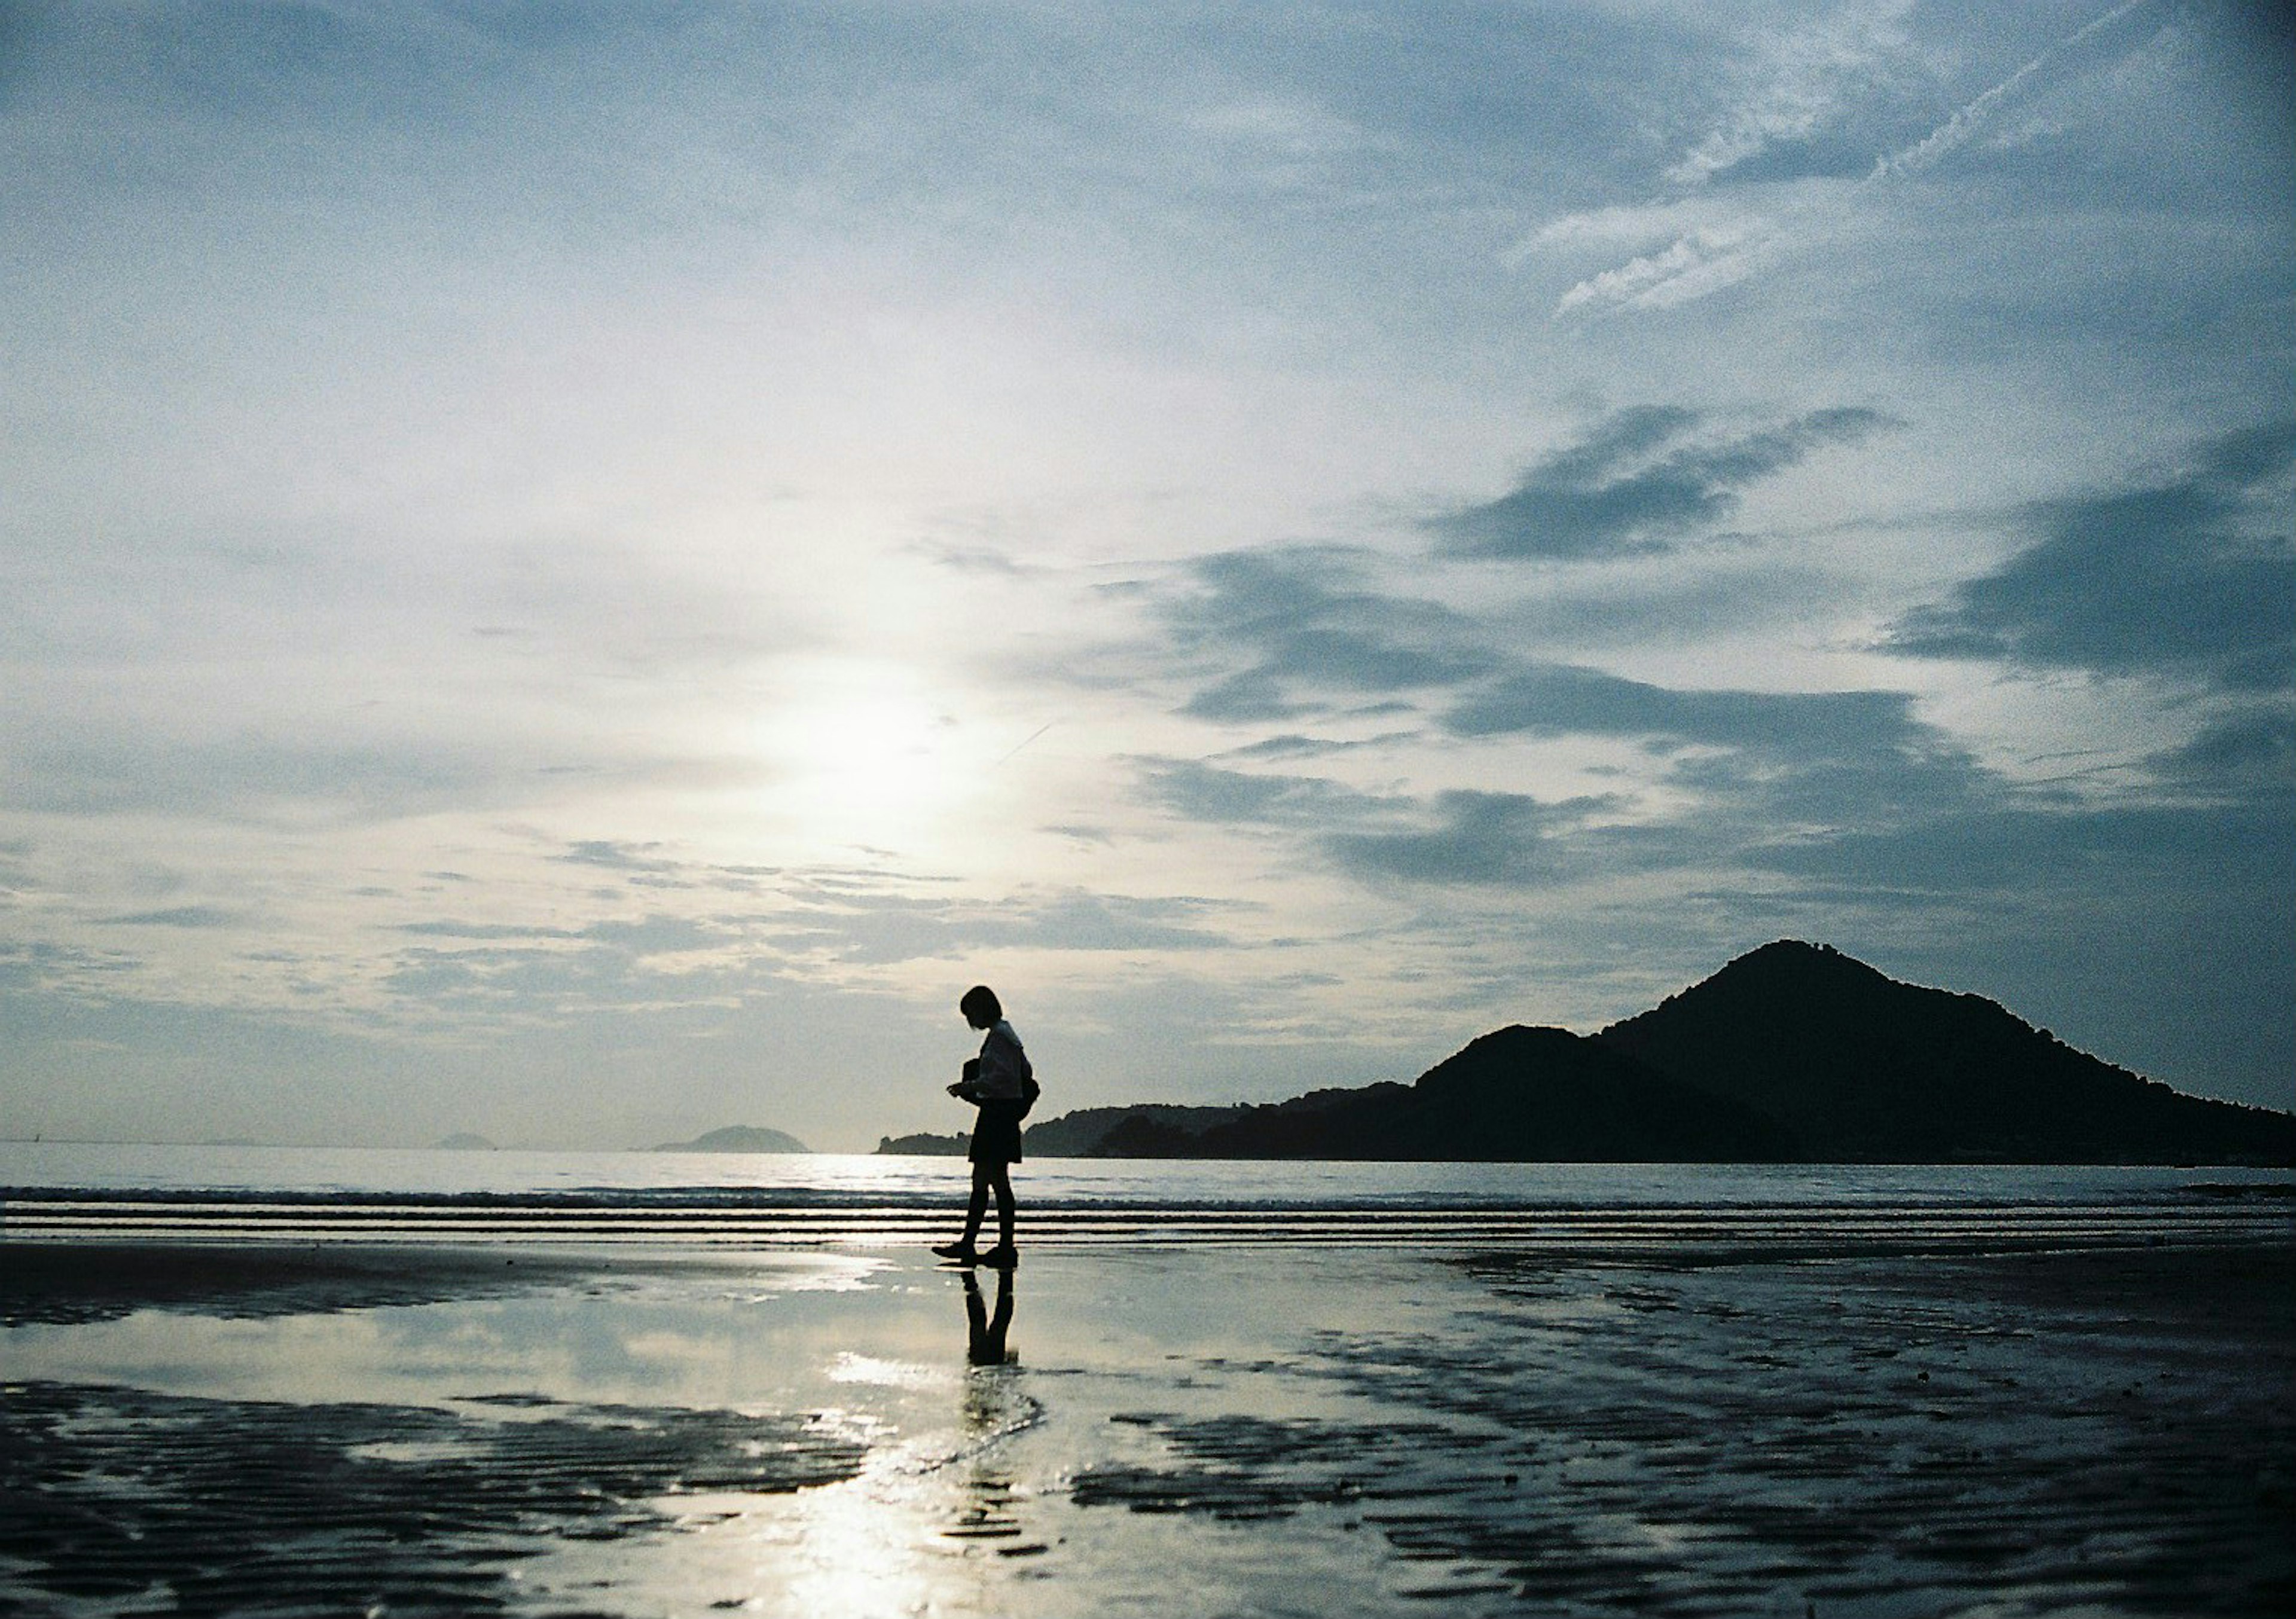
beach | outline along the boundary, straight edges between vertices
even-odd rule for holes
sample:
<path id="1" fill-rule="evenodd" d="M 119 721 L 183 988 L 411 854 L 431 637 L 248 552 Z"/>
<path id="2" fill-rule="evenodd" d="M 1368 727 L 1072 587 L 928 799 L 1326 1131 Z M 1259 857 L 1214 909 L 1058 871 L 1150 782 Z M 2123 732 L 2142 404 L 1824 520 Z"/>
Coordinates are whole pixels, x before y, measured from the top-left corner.
<path id="1" fill-rule="evenodd" d="M 1780 1235 L 1681 1246 L 1488 1240 L 1053 1240 L 1027 1247 L 1017 1272 L 954 1271 L 909 1246 L 835 1241 L 775 1246 L 12 1239 L 0 1248 L 0 1613 L 1393 1615 L 1399 1614 L 2161 1615 L 2286 1613 L 2296 1596 L 2296 1260 L 2284 1198 L 2232 1198 L 2241 1217 L 2192 1231 L 2125 1223 L 2031 1240 Z"/>

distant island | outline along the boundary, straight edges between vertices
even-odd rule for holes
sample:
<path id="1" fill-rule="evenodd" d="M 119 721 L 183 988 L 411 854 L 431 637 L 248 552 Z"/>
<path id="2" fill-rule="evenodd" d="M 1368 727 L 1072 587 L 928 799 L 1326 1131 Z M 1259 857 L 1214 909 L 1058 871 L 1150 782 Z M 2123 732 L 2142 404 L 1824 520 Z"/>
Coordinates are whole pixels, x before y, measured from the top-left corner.
<path id="1" fill-rule="evenodd" d="M 950 1135 L 919 1132 L 896 1137 L 882 1137 L 874 1152 L 879 1155 L 963 1157 L 968 1152 L 970 1140 L 969 1132 Z M 1050 1154 L 1048 1149 L 1039 1149 L 1040 1156 L 1086 1156 L 1081 1154 Z"/>
<path id="2" fill-rule="evenodd" d="M 455 1132 L 437 1142 L 437 1150 L 498 1150 L 496 1144 L 485 1136 L 471 1132 Z"/>
<path id="3" fill-rule="evenodd" d="M 1742 956 L 1652 1010 L 1587 1036 L 1554 1027 L 1510 1026 L 1482 1036 L 1411 1083 L 1319 1091 L 1275 1104 L 1199 1108 L 1156 1104 L 1083 1109 L 1029 1128 L 1025 1150 L 1044 1157 L 1599 1162 L 2059 1163 L 2296 1165 L 2296 1116 L 2189 1095 L 2073 1049 L 1983 997 L 1904 984 L 1827 945 L 1780 940 Z M 879 1152 L 964 1152 L 963 1137 L 906 1136 L 881 1142 Z"/>
<path id="4" fill-rule="evenodd" d="M 659 1144 L 648 1150 L 668 1152 L 805 1154 L 812 1150 L 796 1138 L 783 1132 L 768 1128 L 734 1125 L 713 1130 L 690 1141 Z"/>

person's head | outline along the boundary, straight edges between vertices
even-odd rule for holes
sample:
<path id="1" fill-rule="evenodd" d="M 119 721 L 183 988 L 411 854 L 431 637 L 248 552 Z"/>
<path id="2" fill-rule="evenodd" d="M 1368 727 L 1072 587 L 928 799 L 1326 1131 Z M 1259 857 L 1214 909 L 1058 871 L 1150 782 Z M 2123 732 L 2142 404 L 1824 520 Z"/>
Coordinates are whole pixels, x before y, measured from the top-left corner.
<path id="1" fill-rule="evenodd" d="M 990 1028 L 1003 1018 L 1001 1005 L 995 993 L 986 985 L 976 985 L 966 992 L 960 1001 L 960 1010 L 972 1027 L 984 1030 Z"/>

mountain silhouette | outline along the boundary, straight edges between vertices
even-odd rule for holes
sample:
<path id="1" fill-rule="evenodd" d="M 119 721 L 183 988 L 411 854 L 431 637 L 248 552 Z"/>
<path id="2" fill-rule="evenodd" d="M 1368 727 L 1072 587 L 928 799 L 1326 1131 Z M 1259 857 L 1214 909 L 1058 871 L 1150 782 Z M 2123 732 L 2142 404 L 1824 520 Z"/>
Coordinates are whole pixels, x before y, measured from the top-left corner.
<path id="1" fill-rule="evenodd" d="M 2073 1049 L 1984 997 L 1903 984 L 1831 947 L 1779 940 L 1734 961 L 1706 980 L 1594 1036 L 1598 1043 L 1700 1088 L 1759 1110 L 1793 1133 L 1805 1157 L 1821 1161 L 2181 1163 L 2243 1161 L 2285 1163 L 2296 1157 L 2296 1118 L 2266 1109 L 2193 1097 Z"/>
<path id="2" fill-rule="evenodd" d="M 1479 1038 L 1410 1083 L 1320 1091 L 1272 1105 L 1196 1109 L 1160 1104 L 1085 1109 L 1031 1127 L 1025 1141 L 1036 1156 L 1492 1161 L 1944 1162 L 2288 1165 L 2296 1162 L 2296 1117 L 2274 1110 L 2189 1096 L 2075 1050 L 1985 998 L 1901 983 L 1826 945 L 1782 940 L 1757 949 L 1648 1011 L 1586 1037 L 1558 1028 L 1512 1026 Z"/>
<path id="3" fill-rule="evenodd" d="M 1795 1156 L 1792 1138 L 1754 1108 L 1688 1085 L 1563 1029 L 1515 1026 L 1480 1037 L 1408 1086 L 1390 1083 L 1362 1089 L 1317 1092 L 1283 1103 L 1244 1108 L 1239 1116 L 1193 1134 L 1128 1122 L 1100 1141 L 1097 1155 L 1463 1161 L 1603 1161 L 1749 1160 Z"/>

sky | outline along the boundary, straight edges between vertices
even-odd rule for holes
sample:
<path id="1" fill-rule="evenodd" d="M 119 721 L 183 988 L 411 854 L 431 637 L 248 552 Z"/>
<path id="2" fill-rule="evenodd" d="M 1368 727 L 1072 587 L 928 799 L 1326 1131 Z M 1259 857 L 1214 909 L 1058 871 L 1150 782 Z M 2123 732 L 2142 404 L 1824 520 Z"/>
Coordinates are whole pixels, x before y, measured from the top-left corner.
<path id="1" fill-rule="evenodd" d="M 466 1130 L 518 1147 L 626 1149 L 753 1123 L 836 1151 L 968 1121 L 940 1089 L 975 1045 L 955 1002 L 974 981 L 997 987 L 1059 1111 L 1120 1101 L 1230 1102 L 1411 1076 L 1510 1022 L 1599 1029 L 1778 936 L 1828 942 L 1898 977 L 1988 996 L 2079 1047 L 2197 1094 L 2296 1107 L 2296 46 L 2278 9 L 2219 0 L 1121 5 L 950 0 L 743 4 L 85 4 L 0 6 L 0 1136 L 422 1145 Z"/>

